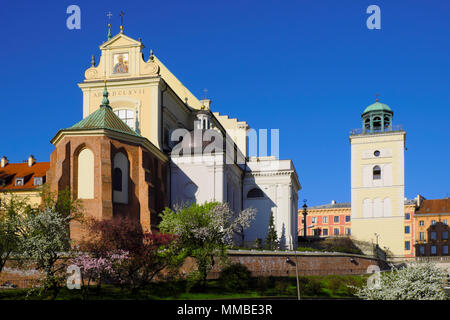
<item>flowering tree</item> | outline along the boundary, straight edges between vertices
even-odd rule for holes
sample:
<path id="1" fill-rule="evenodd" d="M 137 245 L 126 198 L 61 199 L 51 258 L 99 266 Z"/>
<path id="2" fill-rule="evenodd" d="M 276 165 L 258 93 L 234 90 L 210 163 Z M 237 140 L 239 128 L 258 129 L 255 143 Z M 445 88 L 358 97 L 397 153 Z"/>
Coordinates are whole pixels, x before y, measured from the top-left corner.
<path id="1" fill-rule="evenodd" d="M 243 229 L 248 228 L 256 213 L 255 209 L 251 208 L 244 210 L 239 213 L 234 213 L 229 207 L 228 203 L 207 202 L 201 205 L 197 204 L 193 204 L 189 206 L 184 205 L 176 207 L 174 211 L 168 208 L 161 214 L 162 220 L 159 226 L 161 231 L 176 234 L 179 238 L 179 244 L 187 256 L 191 256 L 196 261 L 199 280 L 202 287 L 205 287 L 207 275 L 214 264 L 214 255 L 225 259 L 226 255 L 225 249 L 227 245 L 232 245 L 234 235 L 241 233 Z"/>
<path id="2" fill-rule="evenodd" d="M 55 298 L 65 277 L 65 264 L 61 258 L 64 256 L 64 252 L 68 250 L 69 234 L 69 224 L 72 217 L 63 215 L 48 208 L 36 213 L 29 213 L 23 220 L 20 227 L 20 231 L 23 238 L 21 242 L 21 249 L 23 262 L 30 263 L 38 270 L 42 271 L 45 275 L 43 290 L 53 289 L 53 298 Z"/>
<path id="3" fill-rule="evenodd" d="M 91 281 L 96 281 L 99 285 L 104 277 L 112 277 L 116 275 L 116 270 L 127 260 L 128 256 L 128 252 L 121 250 L 116 253 L 108 252 L 105 257 L 94 257 L 89 254 L 84 253 L 71 260 L 70 263 L 79 266 L 82 273 L 82 293 L 84 298 L 86 298 L 90 287 Z"/>
<path id="4" fill-rule="evenodd" d="M 368 285 L 362 288 L 356 288 L 356 295 L 361 298 L 371 300 L 442 300 L 447 298 L 443 288 L 446 275 L 445 271 L 430 263 L 413 263 L 402 269 L 394 269 L 390 272 L 385 272 L 379 275 L 374 275 L 375 277 L 379 276 L 377 280 L 368 282 Z"/>
<path id="5" fill-rule="evenodd" d="M 141 225 L 136 221 L 126 218 L 116 218 L 108 220 L 90 220 L 89 227 L 91 237 L 83 242 L 80 246 L 81 250 L 88 253 L 88 258 L 83 263 L 84 265 L 89 266 L 92 264 L 91 275 L 96 278 L 98 289 L 102 279 L 107 278 L 113 282 L 128 285 L 132 292 L 135 293 L 150 282 L 159 273 L 164 269 L 174 267 L 182 262 L 182 257 L 178 255 L 178 246 L 175 245 L 178 237 L 168 234 L 153 234 L 143 231 Z M 113 261 L 113 254 L 122 259 Z"/>

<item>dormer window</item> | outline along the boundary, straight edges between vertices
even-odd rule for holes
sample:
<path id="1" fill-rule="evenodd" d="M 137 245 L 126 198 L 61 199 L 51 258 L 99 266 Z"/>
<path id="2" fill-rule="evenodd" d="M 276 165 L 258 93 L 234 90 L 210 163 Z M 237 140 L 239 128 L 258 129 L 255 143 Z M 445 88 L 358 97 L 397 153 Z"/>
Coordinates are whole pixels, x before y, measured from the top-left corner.
<path id="1" fill-rule="evenodd" d="M 20 177 L 21 178 L 15 178 L 15 186 L 23 186 L 24 184 L 24 178 Z"/>
<path id="2" fill-rule="evenodd" d="M 34 180 L 33 185 L 35 186 L 39 186 L 43 184 L 43 177 L 34 177 Z"/>
<path id="3" fill-rule="evenodd" d="M 0 187 L 2 187 L 6 185 L 6 180 L 4 179 L 0 179 Z"/>

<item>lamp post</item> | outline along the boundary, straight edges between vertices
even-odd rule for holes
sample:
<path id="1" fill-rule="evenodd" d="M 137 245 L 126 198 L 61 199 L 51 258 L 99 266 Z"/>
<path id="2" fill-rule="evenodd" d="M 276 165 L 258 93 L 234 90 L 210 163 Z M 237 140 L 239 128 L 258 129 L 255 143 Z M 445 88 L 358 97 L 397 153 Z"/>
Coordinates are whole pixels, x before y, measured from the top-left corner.
<path id="1" fill-rule="evenodd" d="M 304 236 L 306 239 L 307 233 L 307 206 L 306 201 L 308 200 L 304 199 L 303 212 L 302 211 L 303 216 L 304 226 Z"/>

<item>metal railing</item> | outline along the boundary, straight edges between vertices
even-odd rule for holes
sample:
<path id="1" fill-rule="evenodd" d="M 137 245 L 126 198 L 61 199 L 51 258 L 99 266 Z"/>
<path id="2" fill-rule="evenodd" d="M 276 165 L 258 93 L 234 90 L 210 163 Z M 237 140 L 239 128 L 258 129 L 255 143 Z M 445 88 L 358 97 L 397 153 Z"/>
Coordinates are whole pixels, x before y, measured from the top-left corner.
<path id="1" fill-rule="evenodd" d="M 377 133 L 392 132 L 399 131 L 403 131 L 403 129 L 402 125 L 392 125 L 392 126 L 384 128 L 384 129 L 380 127 L 381 128 L 373 128 L 372 130 L 363 128 L 357 128 L 353 129 L 350 131 L 350 135 L 372 134 Z"/>

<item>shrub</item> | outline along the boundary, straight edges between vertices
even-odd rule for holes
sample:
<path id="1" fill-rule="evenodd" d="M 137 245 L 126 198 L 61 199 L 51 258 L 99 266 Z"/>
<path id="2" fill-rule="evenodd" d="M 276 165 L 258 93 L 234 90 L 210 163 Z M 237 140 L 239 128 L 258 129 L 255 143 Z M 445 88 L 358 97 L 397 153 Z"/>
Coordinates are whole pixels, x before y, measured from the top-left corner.
<path id="1" fill-rule="evenodd" d="M 367 285 L 362 288 L 355 288 L 357 297 L 369 300 L 443 300 L 447 298 L 443 288 L 446 275 L 444 270 L 430 263 L 414 263 L 402 269 L 394 269 L 390 272 L 386 272 L 381 274 L 374 274 L 375 282 L 368 281 Z"/>
<path id="2" fill-rule="evenodd" d="M 246 266 L 241 264 L 237 263 L 224 268 L 220 275 L 219 282 L 221 283 L 222 287 L 229 291 L 238 292 L 244 291 L 249 287 L 251 277 L 251 273 Z"/>

